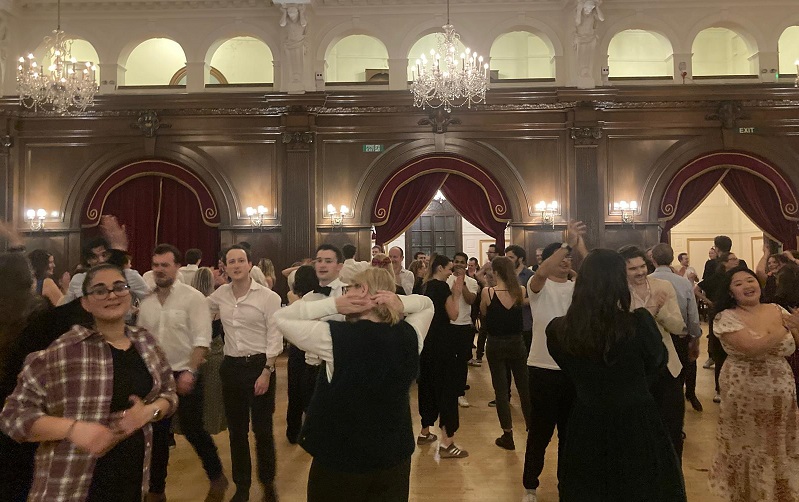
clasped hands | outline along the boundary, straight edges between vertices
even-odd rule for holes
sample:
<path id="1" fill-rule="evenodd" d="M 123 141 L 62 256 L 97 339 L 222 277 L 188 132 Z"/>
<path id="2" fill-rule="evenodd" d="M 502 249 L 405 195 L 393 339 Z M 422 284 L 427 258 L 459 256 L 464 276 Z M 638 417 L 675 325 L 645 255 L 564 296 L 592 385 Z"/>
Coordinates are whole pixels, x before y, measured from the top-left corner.
<path id="1" fill-rule="evenodd" d="M 379 305 L 385 305 L 401 313 L 404 311 L 404 306 L 398 296 L 394 292 L 381 290 L 374 294 L 370 294 L 365 288 L 360 290 L 348 291 L 346 295 L 336 297 L 335 301 L 337 311 L 341 314 L 347 315 L 364 313 Z"/>
<path id="2" fill-rule="evenodd" d="M 138 396 L 132 395 L 129 399 L 133 406 L 123 411 L 113 413 L 108 426 L 97 422 L 83 421 L 77 421 L 71 426 L 66 438 L 78 448 L 100 458 L 117 444 L 134 433 L 152 420 L 153 414 Z"/>

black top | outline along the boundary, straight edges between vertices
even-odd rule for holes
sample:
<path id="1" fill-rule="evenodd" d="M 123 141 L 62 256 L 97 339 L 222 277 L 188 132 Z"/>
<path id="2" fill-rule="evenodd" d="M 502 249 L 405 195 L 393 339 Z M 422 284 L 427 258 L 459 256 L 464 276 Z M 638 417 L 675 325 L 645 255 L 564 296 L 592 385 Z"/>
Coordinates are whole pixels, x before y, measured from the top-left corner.
<path id="1" fill-rule="evenodd" d="M 650 383 L 667 364 L 668 355 L 654 320 L 646 309 L 637 309 L 635 314 L 618 314 L 630 316 L 630 325 L 635 327 L 635 334 L 617 343 L 610 351 L 611 364 L 605 364 L 602 358 L 591 359 L 568 354 L 560 344 L 560 337 L 564 329 L 564 317 L 555 318 L 546 329 L 548 349 L 554 360 L 574 384 L 576 395 L 568 423 L 568 431 L 559 457 L 561 461 L 559 487 L 561 502 L 615 502 L 620 501 L 685 502 L 686 496 L 680 464 L 660 416 L 657 405 L 650 391 Z"/>
<path id="2" fill-rule="evenodd" d="M 523 328 L 522 305 L 514 303 L 509 309 L 504 306 L 493 288 L 489 288 L 489 292 L 490 302 L 487 308 L 486 315 L 486 329 L 489 335 L 495 337 L 506 337 L 521 336 L 522 326 Z"/>
<path id="3" fill-rule="evenodd" d="M 425 350 L 438 353 L 441 352 L 452 352 L 454 345 L 454 341 L 451 336 L 448 336 L 451 330 L 450 320 L 446 310 L 446 301 L 451 295 L 451 291 L 446 282 L 435 279 L 431 279 L 424 284 L 424 295 L 430 297 L 434 306 L 434 316 L 427 334 L 424 345 Z"/>
<path id="4" fill-rule="evenodd" d="M 98 459 L 94 470 L 88 498 L 89 502 L 105 502 L 109 501 L 120 502 L 140 502 L 142 494 L 142 468 L 144 460 L 144 432 L 140 429 L 117 445 L 103 456 Z M 133 344 L 126 350 L 121 350 L 109 345 L 113 359 L 113 392 L 110 409 L 111 413 L 123 411 L 131 407 L 128 396 L 135 395 L 143 400 L 153 387 L 153 379 L 145 363 Z"/>
<path id="5" fill-rule="evenodd" d="M 418 337 L 414 328 L 404 321 L 394 325 L 361 320 L 354 323 L 329 321 L 333 347 L 334 371 L 332 381 L 328 382 L 326 372 L 321 370 L 303 427 L 299 442 L 315 459 L 328 469 L 347 472 L 362 472 L 393 467 L 410 457 L 415 449 L 409 399 L 409 390 L 419 371 Z"/>
<path id="6" fill-rule="evenodd" d="M 414 285 L 412 290 L 412 294 L 423 294 L 423 280 L 422 278 L 417 276 L 414 281 Z"/>

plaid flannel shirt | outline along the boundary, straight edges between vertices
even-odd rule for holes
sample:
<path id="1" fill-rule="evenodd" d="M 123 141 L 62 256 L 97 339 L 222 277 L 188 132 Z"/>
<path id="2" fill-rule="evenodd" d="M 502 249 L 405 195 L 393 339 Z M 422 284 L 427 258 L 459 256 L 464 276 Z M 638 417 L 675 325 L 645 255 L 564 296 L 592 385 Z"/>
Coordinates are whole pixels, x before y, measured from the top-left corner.
<path id="1" fill-rule="evenodd" d="M 18 442 L 27 441 L 33 423 L 42 416 L 58 416 L 108 425 L 113 417 L 110 411 L 113 389 L 113 362 L 111 350 L 99 332 L 76 325 L 46 349 L 29 355 L 19 376 L 16 388 L 7 400 L 0 416 L 0 429 Z M 88 494 L 97 457 L 80 450 L 67 439 L 41 443 L 36 453 L 36 466 L 33 484 L 29 497 L 30 501 L 84 501 Z M 153 387 L 144 400 L 149 403 L 160 397 L 167 399 L 171 405 L 168 416 L 176 410 L 177 396 L 172 372 L 164 354 L 151 334 L 142 328 L 126 327 L 126 333 L 145 363 L 153 379 Z M 145 437 L 145 452 L 142 489 L 143 496 L 149 487 L 149 470 L 152 440 L 152 427 L 148 423 L 143 429 Z"/>

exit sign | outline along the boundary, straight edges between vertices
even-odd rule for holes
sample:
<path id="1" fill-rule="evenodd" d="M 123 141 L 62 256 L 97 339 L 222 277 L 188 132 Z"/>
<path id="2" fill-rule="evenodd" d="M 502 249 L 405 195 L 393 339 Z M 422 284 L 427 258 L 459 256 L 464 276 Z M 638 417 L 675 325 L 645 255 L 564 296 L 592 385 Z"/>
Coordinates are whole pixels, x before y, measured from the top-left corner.
<path id="1" fill-rule="evenodd" d="M 384 145 L 378 144 L 365 144 L 362 151 L 365 153 L 380 153 L 384 151 Z"/>
<path id="2" fill-rule="evenodd" d="M 756 134 L 757 132 L 756 128 L 752 127 L 739 127 L 738 129 L 738 133 L 741 134 Z"/>

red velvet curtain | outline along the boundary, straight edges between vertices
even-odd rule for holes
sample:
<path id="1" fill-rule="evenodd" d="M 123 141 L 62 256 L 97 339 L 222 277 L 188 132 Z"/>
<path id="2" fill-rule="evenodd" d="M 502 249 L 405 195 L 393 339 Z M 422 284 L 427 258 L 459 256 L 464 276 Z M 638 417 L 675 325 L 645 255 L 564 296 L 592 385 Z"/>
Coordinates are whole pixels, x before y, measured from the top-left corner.
<path id="1" fill-rule="evenodd" d="M 730 170 L 721 183 L 729 194 L 741 209 L 754 223 L 771 237 L 781 242 L 786 250 L 797 250 L 797 222 L 789 220 L 784 217 L 780 206 L 780 202 L 772 186 L 759 177 L 741 170 Z"/>
<path id="2" fill-rule="evenodd" d="M 469 180 L 460 176 L 453 175 L 448 177 L 441 188 L 442 192 L 455 209 L 468 221 L 483 232 L 496 239 L 497 249 L 504 250 L 505 246 L 505 230 L 508 223 L 494 219 L 486 197 L 481 187 Z"/>
<path id="3" fill-rule="evenodd" d="M 206 225 L 202 218 L 199 202 L 194 194 L 187 188 L 173 179 L 159 176 L 145 176 L 128 181 L 111 192 L 106 199 L 103 209 L 103 215 L 115 215 L 121 224 L 126 226 L 133 268 L 143 273 L 150 269 L 153 248 L 160 243 L 168 243 L 174 245 L 184 252 L 190 248 L 200 248 L 203 253 L 202 266 L 214 266 L 221 245 L 218 228 Z M 99 227 L 94 227 L 86 230 L 83 237 L 89 238 L 99 234 Z"/>
<path id="4" fill-rule="evenodd" d="M 447 173 L 436 172 L 417 177 L 399 189 L 395 194 L 390 209 L 390 214 L 385 224 L 376 227 L 376 244 L 383 245 L 392 241 L 405 231 L 419 216 L 426 208 L 447 177 Z"/>
<path id="5" fill-rule="evenodd" d="M 680 193 L 679 202 L 674 211 L 673 217 L 669 220 L 665 222 L 661 232 L 661 242 L 670 243 L 670 230 L 682 221 L 699 206 L 704 199 L 716 185 L 727 170 L 719 169 L 702 174 L 685 185 Z"/>

